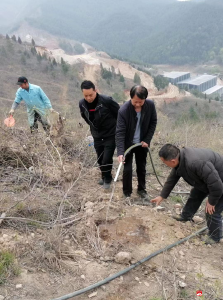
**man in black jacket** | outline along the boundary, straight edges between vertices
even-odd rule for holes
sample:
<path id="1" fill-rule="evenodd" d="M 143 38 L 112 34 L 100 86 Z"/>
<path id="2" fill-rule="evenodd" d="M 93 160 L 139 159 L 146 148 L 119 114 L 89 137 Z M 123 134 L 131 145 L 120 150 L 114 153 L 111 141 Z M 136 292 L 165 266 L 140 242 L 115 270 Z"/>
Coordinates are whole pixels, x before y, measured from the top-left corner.
<path id="1" fill-rule="evenodd" d="M 156 128 L 157 118 L 156 110 L 153 101 L 147 100 L 148 92 L 146 88 L 139 85 L 137 85 L 132 87 L 130 94 L 131 99 L 122 106 L 119 111 L 118 116 L 116 132 L 116 139 L 118 159 L 121 163 L 124 159 L 123 184 L 123 192 L 125 197 L 130 197 L 132 192 L 132 167 L 133 153 L 135 153 L 135 157 L 137 169 L 138 185 L 138 193 L 141 198 L 147 198 L 146 185 L 146 161 L 148 149 Z M 136 143 L 141 143 L 143 147 L 136 147 L 124 158 L 124 151 Z"/>
<path id="2" fill-rule="evenodd" d="M 172 168 L 172 170 L 165 183 L 160 196 L 150 200 L 158 205 L 167 198 L 178 181 L 181 177 L 189 184 L 193 187 L 186 204 L 183 209 L 181 216 L 174 218 L 179 221 L 186 221 L 191 220 L 205 198 L 208 197 L 206 204 L 206 218 L 209 231 L 209 237 L 204 241 L 208 244 L 219 242 L 222 237 L 222 219 L 221 214 L 223 210 L 223 156 L 208 149 L 191 148 L 187 147 L 180 150 L 172 144 L 165 144 L 158 153 L 163 163 Z"/>
<path id="3" fill-rule="evenodd" d="M 102 174 L 102 178 L 99 182 L 99 184 L 103 185 L 105 189 L 108 189 L 112 180 L 112 175 L 111 175 L 113 160 L 113 155 L 116 147 L 115 142 L 115 133 L 117 118 L 119 107 L 118 103 L 113 100 L 112 97 L 105 96 L 97 93 L 95 86 L 91 81 L 84 81 L 81 85 L 81 89 L 84 95 L 84 99 L 80 100 L 79 104 L 81 115 L 86 122 L 90 127 L 91 133 L 94 139 L 94 145 L 97 155 L 98 159 L 98 163 L 100 167 Z"/>

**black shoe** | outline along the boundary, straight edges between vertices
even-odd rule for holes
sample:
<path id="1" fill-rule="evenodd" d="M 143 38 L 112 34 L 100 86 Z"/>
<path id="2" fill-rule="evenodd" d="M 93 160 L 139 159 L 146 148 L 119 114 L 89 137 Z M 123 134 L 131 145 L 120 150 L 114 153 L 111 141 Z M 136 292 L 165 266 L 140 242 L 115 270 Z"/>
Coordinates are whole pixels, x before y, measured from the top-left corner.
<path id="1" fill-rule="evenodd" d="M 111 185 L 111 182 L 109 183 L 104 182 L 103 185 L 104 190 L 105 189 L 109 189 Z"/>
<path id="2" fill-rule="evenodd" d="M 100 179 L 98 182 L 99 185 L 103 185 L 104 183 L 104 179 Z"/>
<path id="3" fill-rule="evenodd" d="M 131 194 L 129 193 L 123 193 L 123 197 L 126 198 L 130 198 L 131 196 Z"/>
<path id="4" fill-rule="evenodd" d="M 172 215 L 172 218 L 178 221 L 182 222 L 193 221 L 192 219 L 184 218 L 180 215 L 178 216 L 174 215 L 173 217 Z"/>
<path id="5" fill-rule="evenodd" d="M 137 193 L 142 199 L 147 200 L 148 200 L 148 195 L 146 191 L 145 190 L 141 190 L 139 191 L 138 189 Z"/>

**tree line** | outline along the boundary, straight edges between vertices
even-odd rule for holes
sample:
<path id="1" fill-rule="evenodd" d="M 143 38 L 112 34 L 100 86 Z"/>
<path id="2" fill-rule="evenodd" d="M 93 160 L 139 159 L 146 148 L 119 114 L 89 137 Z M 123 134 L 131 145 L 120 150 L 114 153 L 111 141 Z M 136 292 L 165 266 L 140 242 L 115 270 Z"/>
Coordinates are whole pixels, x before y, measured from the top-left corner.
<path id="1" fill-rule="evenodd" d="M 139 63 L 160 64 L 168 63 L 173 64 L 180 64 L 216 61 L 223 64 L 223 41 L 222 37 L 223 27 L 223 6 L 220 0 L 205 1 L 199 2 L 190 1 L 186 2 L 170 1 L 151 1 L 139 0 L 137 6 L 133 0 L 124 0 L 119 3 L 114 4 L 106 0 L 91 1 L 87 0 L 80 1 L 74 0 L 64 0 L 64 4 L 62 8 L 60 0 L 50 0 L 45 2 L 40 16 L 34 19 L 31 18 L 27 19 L 32 25 L 46 30 L 54 34 L 88 43 L 97 49 L 105 51 L 110 54 Z M 87 7 L 92 13 L 86 18 L 82 18 Z M 130 20 L 134 20 L 137 15 L 137 22 L 132 23 Z M 64 47 L 69 48 L 67 44 Z"/>

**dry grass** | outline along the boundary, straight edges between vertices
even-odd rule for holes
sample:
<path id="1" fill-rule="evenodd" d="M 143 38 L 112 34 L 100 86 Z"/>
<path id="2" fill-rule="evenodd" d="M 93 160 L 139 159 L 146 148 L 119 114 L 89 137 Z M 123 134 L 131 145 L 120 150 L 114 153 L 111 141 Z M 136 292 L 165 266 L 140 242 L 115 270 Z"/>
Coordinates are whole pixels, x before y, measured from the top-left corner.
<path id="1" fill-rule="evenodd" d="M 97 259 L 102 256 L 108 255 L 110 245 L 101 239 L 99 230 L 94 221 L 98 213 L 105 214 L 108 197 L 100 202 L 98 187 L 94 185 L 96 181 L 96 156 L 93 150 L 84 139 L 89 133 L 87 126 L 79 129 L 77 120 L 69 121 L 63 136 L 48 140 L 42 131 L 35 136 L 31 136 L 28 131 L 15 129 L 11 131 L 0 130 L 1 137 L 0 147 L 6 147 L 2 157 L 2 162 L 0 166 L 1 176 L 0 187 L 3 193 L 0 200 L 2 211 L 7 212 L 7 216 L 16 218 L 5 220 L 1 226 L 5 229 L 15 230 L 20 235 L 24 235 L 26 239 L 16 241 L 14 247 L 18 258 L 26 260 L 27 265 L 35 266 L 39 270 L 47 270 L 65 272 L 64 262 L 68 260 L 75 264 L 80 260 L 76 250 L 85 251 L 90 258 Z M 159 162 L 158 151 L 161 146 L 168 142 L 181 146 L 185 145 L 190 146 L 209 147 L 221 153 L 222 139 L 222 128 L 217 119 L 211 122 L 203 119 L 194 123 L 189 120 L 184 120 L 180 126 L 159 111 L 158 127 L 152 143 L 152 153 L 155 165 L 160 175 L 165 176 L 169 171 Z M 159 290 L 150 295 L 163 295 L 163 299 L 192 299 L 197 285 L 193 278 L 188 278 L 194 284 L 183 293 L 177 284 L 179 272 L 176 255 L 164 254 L 161 271 L 151 275 L 149 279 Z M 201 288 L 213 299 L 218 299 L 222 288 L 216 281 L 216 286 L 209 290 L 201 277 L 200 282 Z M 92 218 L 86 216 L 84 206 L 87 201 L 93 201 L 95 205 Z M 124 204 L 115 202 L 111 212 L 118 215 L 121 209 L 125 210 Z M 115 295 L 110 297 L 111 300 L 121 300 L 125 297 Z M 154 185 L 153 194 L 157 187 L 154 179 L 148 189 Z M 140 299 L 153 299 L 144 293 Z M 150 164 L 148 164 L 148 170 L 152 173 Z M 31 233 L 35 233 L 35 238 L 31 238 Z M 24 223 L 20 218 L 27 219 Z M 10 160 L 10 169 L 7 167 Z M 180 199 L 172 199 L 177 202 Z M 12 156 L 15 152 L 17 156 Z M 180 201 L 184 201 L 183 197 Z"/>
<path id="2" fill-rule="evenodd" d="M 93 256 L 98 257 L 104 256 L 106 249 L 106 243 L 101 239 L 100 235 L 100 231 L 99 227 L 97 227 L 95 223 L 92 223 L 86 230 L 86 237 L 89 244 L 89 248 L 91 249 Z"/>

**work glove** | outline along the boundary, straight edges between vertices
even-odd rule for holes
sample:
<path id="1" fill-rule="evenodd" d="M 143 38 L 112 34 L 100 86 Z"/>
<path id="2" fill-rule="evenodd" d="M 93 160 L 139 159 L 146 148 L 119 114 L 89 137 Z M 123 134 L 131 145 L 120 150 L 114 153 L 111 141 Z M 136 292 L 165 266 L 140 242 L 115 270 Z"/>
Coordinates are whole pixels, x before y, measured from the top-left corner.
<path id="1" fill-rule="evenodd" d="M 14 113 L 14 109 L 12 109 L 9 111 L 9 115 L 12 115 L 13 117 Z"/>

